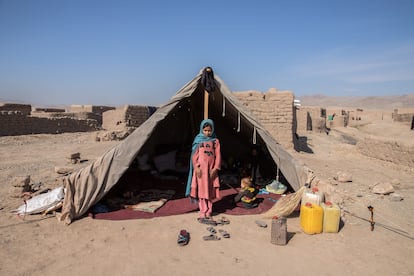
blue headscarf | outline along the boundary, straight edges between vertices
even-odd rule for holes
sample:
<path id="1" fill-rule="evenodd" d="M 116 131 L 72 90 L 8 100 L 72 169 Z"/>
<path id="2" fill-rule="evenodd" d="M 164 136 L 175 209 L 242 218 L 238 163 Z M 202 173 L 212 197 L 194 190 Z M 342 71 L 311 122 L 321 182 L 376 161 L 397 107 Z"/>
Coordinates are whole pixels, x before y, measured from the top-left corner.
<path id="1" fill-rule="evenodd" d="M 212 141 L 216 139 L 216 135 L 214 129 L 214 122 L 210 119 L 204 119 L 200 124 L 200 128 L 199 132 L 194 139 L 193 143 L 192 144 L 192 150 L 190 158 L 189 172 L 186 189 L 185 195 L 188 197 L 190 193 L 191 189 L 191 185 L 193 173 L 193 167 L 192 158 L 198 147 L 200 143 L 210 141 Z M 203 128 L 204 128 L 206 124 L 211 126 L 212 130 L 212 132 L 211 136 L 205 136 L 203 133 Z"/>

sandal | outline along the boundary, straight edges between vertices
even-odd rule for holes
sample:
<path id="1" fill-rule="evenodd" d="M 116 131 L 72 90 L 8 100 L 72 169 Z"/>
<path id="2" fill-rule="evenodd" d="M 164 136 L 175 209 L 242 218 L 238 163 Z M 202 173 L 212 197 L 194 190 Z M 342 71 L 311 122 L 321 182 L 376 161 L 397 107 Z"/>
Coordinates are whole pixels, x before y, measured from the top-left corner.
<path id="1" fill-rule="evenodd" d="M 222 238 L 230 238 L 230 234 L 226 231 L 222 229 L 219 229 L 220 234 L 224 237 Z"/>
<path id="2" fill-rule="evenodd" d="M 180 230 L 180 232 L 178 236 L 177 243 L 178 245 L 183 246 L 187 245 L 189 241 L 190 237 L 189 232 L 188 233 L 185 229 L 181 229 L 183 230 Z"/>
<path id="3" fill-rule="evenodd" d="M 218 235 L 210 234 L 212 235 L 204 236 L 203 235 L 203 240 L 207 240 L 205 241 L 212 240 L 220 240 L 220 237 L 216 236 Z"/>
<path id="4" fill-rule="evenodd" d="M 223 217 L 220 218 L 217 223 L 221 225 L 230 224 L 230 220 L 223 216 Z"/>
<path id="5" fill-rule="evenodd" d="M 214 227 L 211 226 L 206 229 L 212 234 L 216 234 L 217 232 Z"/>
<path id="6" fill-rule="evenodd" d="M 205 218 L 198 218 L 198 220 L 197 218 L 198 222 L 209 225 L 216 226 L 217 224 L 217 222 L 211 219 Z"/>

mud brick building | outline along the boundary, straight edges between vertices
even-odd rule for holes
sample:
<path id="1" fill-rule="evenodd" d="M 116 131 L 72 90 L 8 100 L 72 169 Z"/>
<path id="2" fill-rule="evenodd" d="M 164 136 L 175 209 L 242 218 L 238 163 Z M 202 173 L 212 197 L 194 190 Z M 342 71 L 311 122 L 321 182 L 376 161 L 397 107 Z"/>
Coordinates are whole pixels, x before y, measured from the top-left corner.
<path id="1" fill-rule="evenodd" d="M 295 138 L 296 128 L 296 113 L 294 105 L 294 94 L 290 91 L 282 91 L 272 88 L 265 93 L 252 90 L 251 91 L 235 92 L 234 95 L 244 104 L 279 143 L 288 148 L 293 147 Z"/>

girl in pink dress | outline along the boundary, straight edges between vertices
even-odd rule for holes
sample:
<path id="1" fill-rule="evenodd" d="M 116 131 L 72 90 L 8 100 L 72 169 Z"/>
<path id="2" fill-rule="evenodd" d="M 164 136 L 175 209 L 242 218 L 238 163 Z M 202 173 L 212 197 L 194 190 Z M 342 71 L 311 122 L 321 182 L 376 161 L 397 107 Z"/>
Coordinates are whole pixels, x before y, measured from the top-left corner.
<path id="1" fill-rule="evenodd" d="M 220 187 L 220 183 L 218 173 L 221 167 L 221 158 L 220 143 L 215 134 L 214 129 L 214 122 L 210 119 L 204 119 L 200 125 L 200 132 L 195 138 L 192 147 L 192 151 L 189 175 L 187 184 L 186 195 L 198 200 L 200 212 L 199 213 L 199 219 L 210 218 L 212 214 L 213 200 L 220 197 L 219 189 Z"/>

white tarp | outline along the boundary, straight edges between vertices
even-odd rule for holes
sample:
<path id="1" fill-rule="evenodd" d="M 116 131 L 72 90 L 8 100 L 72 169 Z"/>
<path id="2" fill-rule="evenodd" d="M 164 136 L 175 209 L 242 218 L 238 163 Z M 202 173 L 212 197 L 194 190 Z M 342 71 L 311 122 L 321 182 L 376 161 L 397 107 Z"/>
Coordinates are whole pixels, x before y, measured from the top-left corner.
<path id="1" fill-rule="evenodd" d="M 49 208 L 54 206 L 63 201 L 64 197 L 64 188 L 63 186 L 54 189 L 46 193 L 40 194 L 26 201 L 26 204 L 21 205 L 18 209 L 11 211 L 14 213 L 21 214 L 19 215 L 41 213 Z"/>

